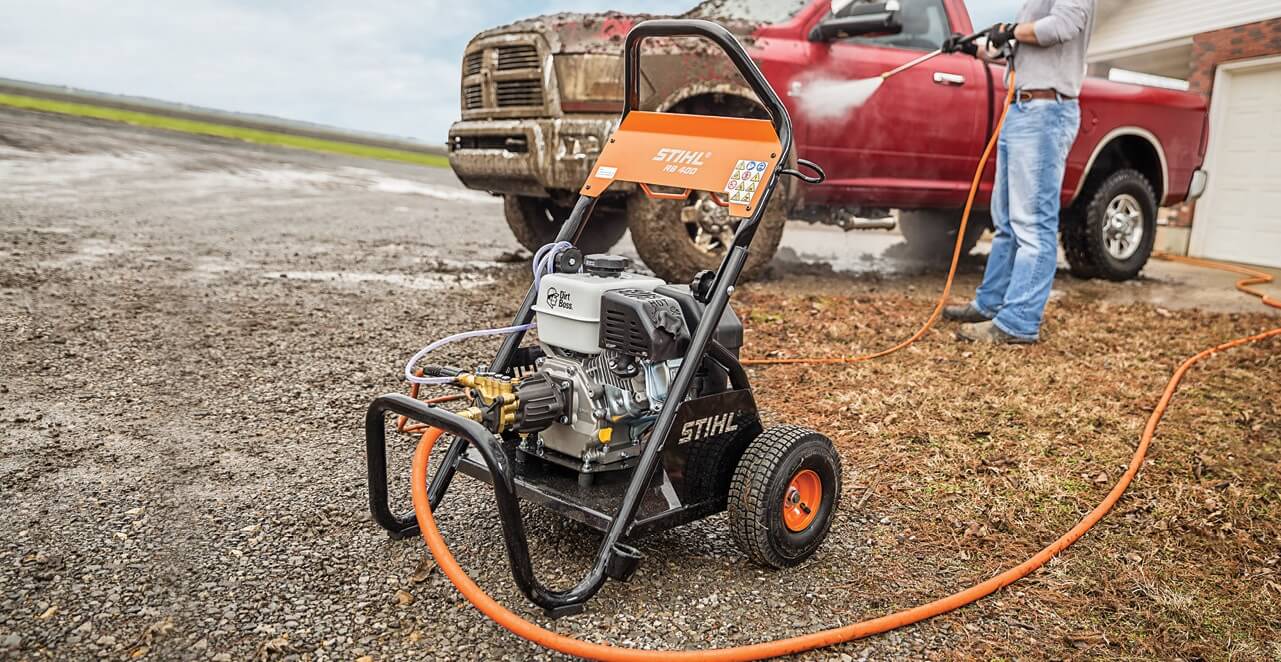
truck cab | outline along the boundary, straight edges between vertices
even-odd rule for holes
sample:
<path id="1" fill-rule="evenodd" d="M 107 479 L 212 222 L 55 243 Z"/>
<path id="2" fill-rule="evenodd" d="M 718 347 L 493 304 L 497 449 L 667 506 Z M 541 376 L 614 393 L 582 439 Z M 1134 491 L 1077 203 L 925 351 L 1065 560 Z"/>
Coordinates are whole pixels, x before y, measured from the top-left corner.
<path id="1" fill-rule="evenodd" d="M 949 35 L 974 31 L 964 0 L 899 0 L 895 3 L 818 0 L 708 0 L 684 15 L 721 22 L 737 35 L 786 104 L 795 124 L 797 155 L 825 166 L 829 180 L 818 187 L 789 187 L 777 200 L 760 232 L 748 273 L 760 272 L 772 256 L 788 218 L 855 228 L 862 217 L 884 216 L 893 209 L 907 242 L 925 254 L 954 243 L 965 198 L 983 146 L 994 128 L 1005 92 L 1005 68 L 961 54 L 942 55 L 892 78 L 859 104 L 840 97 L 841 83 L 873 77 L 939 48 Z M 622 100 L 621 42 L 632 24 L 649 16 L 561 14 L 531 19 L 481 33 L 469 45 L 463 60 L 462 119 L 450 129 L 450 163 L 465 185 L 503 195 L 508 223 L 520 242 L 533 250 L 552 238 L 601 146 L 615 127 Z M 1063 192 L 1062 242 L 1075 275 L 1123 280 L 1137 276 L 1151 253 L 1159 207 L 1195 197 L 1204 187 L 1203 161 L 1207 136 L 1206 99 L 1194 94 L 1088 79 L 1082 94 L 1082 127 L 1068 160 Z M 736 227 L 710 199 L 658 200 L 622 186 L 605 200 L 584 241 L 586 250 L 604 250 L 629 228 L 641 258 L 660 276 L 677 281 L 718 262 Z M 693 40 L 677 39 L 647 45 L 642 107 L 663 111 L 762 117 L 760 107 L 744 82 L 719 54 Z M 865 11 L 892 12 L 895 30 L 853 34 L 841 31 L 841 19 Z M 990 164 L 981 184 L 976 221 L 964 239 L 968 251 L 983 231 L 995 172 Z"/>

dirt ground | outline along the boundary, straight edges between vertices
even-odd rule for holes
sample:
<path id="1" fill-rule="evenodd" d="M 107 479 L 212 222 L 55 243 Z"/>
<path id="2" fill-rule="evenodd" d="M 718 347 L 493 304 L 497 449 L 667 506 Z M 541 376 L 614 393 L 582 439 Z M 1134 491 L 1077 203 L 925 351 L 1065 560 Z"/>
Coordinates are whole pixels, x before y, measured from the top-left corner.
<path id="1" fill-rule="evenodd" d="M 364 407 L 378 393 L 403 390 L 398 373 L 407 355 L 438 335 L 507 321 L 529 271 L 491 198 L 461 188 L 449 172 L 330 157 L 0 110 L 0 563 L 0 659 L 557 659 L 494 626 L 458 597 L 416 540 L 392 542 L 368 518 L 361 429 Z M 1279 317 L 1224 287 L 1232 281 L 1154 265 L 1140 282 L 1120 285 L 1059 279 L 1042 345 L 1021 349 L 959 345 L 942 326 L 907 351 L 874 363 L 834 368 L 763 368 L 751 370 L 759 401 L 772 421 L 804 424 L 832 435 L 844 455 L 846 490 L 830 537 L 813 561 L 786 573 L 761 571 L 735 551 L 721 515 L 637 542 L 647 558 L 630 584 L 608 583 L 584 614 L 550 622 L 524 602 L 509 575 L 489 492 L 465 477 L 456 481 L 439 519 L 456 554 L 481 585 L 518 612 L 567 634 L 645 648 L 735 646 L 857 621 L 937 598 L 1017 563 L 1065 531 L 1102 498 L 1129 460 L 1145 420 L 1175 365 L 1204 346 L 1278 325 Z M 1116 511 L 1046 568 L 979 603 L 911 628 L 805 655 L 798 659 L 1281 659 L 1281 348 L 1273 341 L 1217 356 L 1193 371 L 1160 428 L 1147 465 Z M 943 278 L 936 268 L 884 269 L 894 250 L 879 251 L 866 270 L 850 274 L 813 261 L 803 226 L 789 241 L 771 280 L 742 287 L 736 305 L 746 322 L 748 355 L 861 353 L 906 338 L 927 314 Z M 539 571 L 554 585 L 576 581 L 589 564 L 599 538 L 590 531 L 534 510 L 526 521 Z M 495 345 L 480 341 L 447 357 L 463 365 L 480 361 Z M 972 292 L 983 260 L 966 261 L 957 292 Z M 412 441 L 400 440 L 392 466 L 407 469 Z M 398 474 L 393 493 L 406 494 L 406 476 Z M 1187 301 L 1234 302 L 1187 309 Z"/>

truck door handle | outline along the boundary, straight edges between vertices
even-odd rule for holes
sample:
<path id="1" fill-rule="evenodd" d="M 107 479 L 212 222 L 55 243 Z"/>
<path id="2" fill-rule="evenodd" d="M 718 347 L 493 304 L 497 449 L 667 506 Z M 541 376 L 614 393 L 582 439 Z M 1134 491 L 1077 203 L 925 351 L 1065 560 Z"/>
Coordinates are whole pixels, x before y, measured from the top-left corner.
<path id="1" fill-rule="evenodd" d="M 965 77 L 961 75 L 941 72 L 935 72 L 933 75 L 933 80 L 935 84 L 943 85 L 960 86 L 964 85 L 966 81 Z"/>

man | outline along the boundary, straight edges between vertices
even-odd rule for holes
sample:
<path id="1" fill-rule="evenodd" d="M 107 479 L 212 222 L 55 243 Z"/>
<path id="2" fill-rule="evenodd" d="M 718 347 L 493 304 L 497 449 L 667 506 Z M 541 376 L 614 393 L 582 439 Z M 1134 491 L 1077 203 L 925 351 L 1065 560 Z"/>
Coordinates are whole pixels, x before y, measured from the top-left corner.
<path id="1" fill-rule="evenodd" d="M 943 47 L 950 52 L 961 51 L 991 59 L 1012 47 L 1011 65 L 1016 75 L 1016 93 L 999 140 L 991 210 L 996 232 L 984 277 L 971 304 L 946 307 L 945 318 L 964 322 L 957 334 L 960 339 L 982 343 L 1037 343 L 1056 270 L 1060 195 L 1068 154 L 1081 124 L 1078 98 L 1086 72 L 1086 52 L 1094 24 L 1095 0 L 1027 0 L 1018 17 L 1018 24 L 996 24 L 978 44 L 963 44 L 955 36 Z"/>

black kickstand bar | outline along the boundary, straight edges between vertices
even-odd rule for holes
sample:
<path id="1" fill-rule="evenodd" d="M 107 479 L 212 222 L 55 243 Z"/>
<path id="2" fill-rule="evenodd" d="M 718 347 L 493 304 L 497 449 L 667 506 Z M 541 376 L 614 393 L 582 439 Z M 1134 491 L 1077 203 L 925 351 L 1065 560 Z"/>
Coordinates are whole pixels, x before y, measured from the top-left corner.
<path id="1" fill-rule="evenodd" d="M 579 587 L 563 592 L 548 590 L 535 578 L 531 561 L 512 469 L 502 448 L 500 440 L 478 423 L 401 394 L 387 394 L 375 399 L 367 410 L 365 430 L 368 447 L 385 447 L 386 414 L 390 412 L 433 426 L 468 442 L 476 449 L 492 476 L 495 499 L 509 561 L 516 584 L 533 603 L 545 609 L 551 617 L 580 612 L 583 604 L 601 587 L 603 577 L 586 591 Z M 640 555 L 627 545 L 620 545 L 608 555 L 613 561 L 610 565 L 610 576 L 629 575 Z M 395 518 L 394 524 L 403 525 L 401 518 Z"/>

